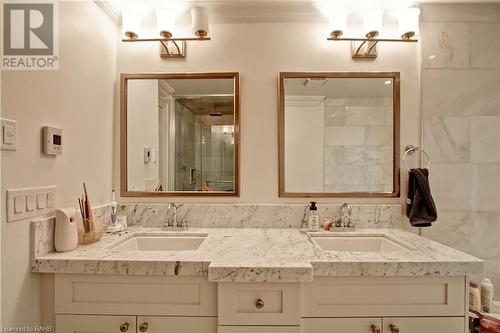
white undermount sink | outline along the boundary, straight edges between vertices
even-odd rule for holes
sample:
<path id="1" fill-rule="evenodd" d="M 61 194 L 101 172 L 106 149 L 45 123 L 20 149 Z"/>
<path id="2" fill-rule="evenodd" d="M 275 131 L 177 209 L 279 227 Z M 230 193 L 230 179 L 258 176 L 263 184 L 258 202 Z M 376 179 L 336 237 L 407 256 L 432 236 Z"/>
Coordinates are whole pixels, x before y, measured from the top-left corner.
<path id="1" fill-rule="evenodd" d="M 206 235 L 198 236 L 181 236 L 159 235 L 137 235 L 139 236 L 134 236 L 111 248 L 116 250 L 133 251 L 178 251 L 197 250 L 206 238 Z"/>
<path id="2" fill-rule="evenodd" d="M 313 240 L 325 251 L 337 251 L 360 252 L 399 252 L 412 250 L 413 248 L 405 244 L 390 239 L 384 236 L 313 236 Z"/>

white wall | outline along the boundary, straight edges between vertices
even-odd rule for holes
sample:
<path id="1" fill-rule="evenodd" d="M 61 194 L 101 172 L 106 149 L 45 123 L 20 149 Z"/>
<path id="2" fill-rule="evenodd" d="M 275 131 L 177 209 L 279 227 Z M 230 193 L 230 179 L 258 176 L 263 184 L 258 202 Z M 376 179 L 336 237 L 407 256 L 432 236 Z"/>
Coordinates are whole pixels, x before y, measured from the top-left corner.
<path id="1" fill-rule="evenodd" d="M 383 43 L 379 45 L 379 56 L 376 60 L 354 61 L 350 54 L 350 42 L 327 42 L 327 23 L 316 23 L 220 23 L 211 25 L 211 42 L 188 42 L 186 60 L 162 60 L 159 56 L 157 43 L 118 43 L 117 73 L 158 72 L 194 72 L 239 71 L 241 76 L 241 196 L 237 198 L 173 198 L 182 202 L 233 203 L 281 203 L 290 202 L 303 203 L 310 199 L 278 199 L 277 90 L 277 76 L 279 71 L 401 71 L 402 92 L 401 115 L 401 146 L 419 143 L 419 47 L 417 43 Z M 123 202 L 170 202 L 172 198 L 122 198 Z M 353 202 L 403 202 L 403 198 L 395 199 L 349 200 Z M 115 134 L 115 161 L 119 161 L 119 136 Z M 119 165 L 115 163 L 114 174 L 115 187 L 119 187 Z M 115 105 L 115 123 L 118 129 L 119 105 Z M 320 202 L 342 202 L 346 199 L 321 199 Z"/>
<path id="2" fill-rule="evenodd" d="M 6 71 L 2 73 L 2 116 L 18 121 L 19 147 L 18 152 L 2 152 L 2 196 L 6 189 L 50 185 L 58 185 L 58 207 L 74 207 L 83 181 L 87 183 L 94 204 L 102 204 L 110 201 L 112 185 L 112 144 L 116 46 L 116 26 L 92 1 L 81 2 L 60 2 L 60 66 L 58 71 Z M 5 214 L 2 214 L 2 295 L 2 322 L 4 326 L 19 326 L 40 324 L 42 320 L 42 305 L 45 301 L 41 295 L 42 286 L 40 274 L 30 274 L 30 244 L 29 221 L 20 221 L 6 224 Z M 61 127 L 64 133 L 64 155 L 56 157 L 47 157 L 40 153 L 40 128 L 45 125 Z M 3 195 L 1 211 L 5 211 L 5 199 Z"/>
<path id="3" fill-rule="evenodd" d="M 146 189 L 146 183 L 150 183 L 147 179 L 153 180 L 154 187 L 158 186 L 159 178 L 158 158 L 159 150 L 159 119 L 158 86 L 158 80 L 130 80 L 128 84 L 128 114 L 128 143 L 127 147 L 128 153 L 128 182 L 129 190 L 143 191 L 152 189 Z M 151 149 L 151 155 L 156 149 L 156 163 L 151 156 L 150 163 L 145 163 L 144 156 L 144 151 L 145 147 Z"/>

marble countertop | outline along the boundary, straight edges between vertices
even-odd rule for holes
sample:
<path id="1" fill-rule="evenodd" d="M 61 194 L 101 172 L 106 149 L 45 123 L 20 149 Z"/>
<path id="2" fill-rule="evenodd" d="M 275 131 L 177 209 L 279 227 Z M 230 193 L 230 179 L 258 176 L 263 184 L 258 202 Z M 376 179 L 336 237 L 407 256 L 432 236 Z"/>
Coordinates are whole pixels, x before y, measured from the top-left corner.
<path id="1" fill-rule="evenodd" d="M 353 232 L 332 233 L 324 232 L 309 234 L 296 229 L 262 229 L 208 228 L 190 229 L 186 231 L 163 231 L 159 228 L 130 227 L 125 235 L 105 235 L 99 242 L 88 245 L 81 245 L 73 251 L 61 253 L 53 252 L 32 257 L 32 271 L 42 273 L 109 274 L 203 276 L 214 282 L 303 282 L 312 281 L 315 276 L 384 276 L 469 275 L 482 273 L 483 262 L 479 259 L 401 229 L 360 229 Z M 413 249 L 400 252 L 362 252 L 324 251 L 314 240 L 314 236 L 334 236 L 337 235 L 346 237 L 359 236 L 382 236 L 394 241 L 404 243 Z M 179 236 L 186 235 L 207 235 L 205 240 L 197 250 L 177 251 L 148 251 L 118 250 L 113 247 L 134 236 L 163 235 L 167 234 Z"/>

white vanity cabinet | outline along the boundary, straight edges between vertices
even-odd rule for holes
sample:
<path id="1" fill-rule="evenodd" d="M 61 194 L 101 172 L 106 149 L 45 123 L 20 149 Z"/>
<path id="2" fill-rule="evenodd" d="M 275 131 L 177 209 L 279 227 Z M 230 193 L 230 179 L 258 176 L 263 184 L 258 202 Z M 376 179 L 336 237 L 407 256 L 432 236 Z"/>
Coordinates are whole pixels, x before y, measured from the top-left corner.
<path id="1" fill-rule="evenodd" d="M 144 333 L 217 333 L 217 284 L 208 282 L 207 278 L 195 277 L 97 275 L 55 274 L 55 297 L 56 331 L 60 333 L 87 332 L 92 333 L 113 333 L 117 332 Z"/>
<path id="2" fill-rule="evenodd" d="M 350 333 L 466 333 L 467 295 L 466 291 L 467 279 L 463 276 L 379 277 L 315 277 L 311 283 L 210 283 L 206 277 L 194 277 L 56 274 L 55 285 L 56 328 L 58 333 L 108 333 L 121 332 L 146 333 Z"/>
<path id="3" fill-rule="evenodd" d="M 311 283 L 302 284 L 302 333 L 319 333 L 323 332 L 338 333 L 460 333 L 466 332 L 466 277 L 451 277 L 425 276 L 423 277 L 318 277 Z"/>

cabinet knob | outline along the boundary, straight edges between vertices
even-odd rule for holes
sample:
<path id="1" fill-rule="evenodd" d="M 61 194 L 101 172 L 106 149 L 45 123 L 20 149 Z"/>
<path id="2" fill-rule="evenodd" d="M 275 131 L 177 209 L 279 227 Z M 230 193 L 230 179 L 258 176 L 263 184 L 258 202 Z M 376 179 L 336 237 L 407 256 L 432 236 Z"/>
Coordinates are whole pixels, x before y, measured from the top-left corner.
<path id="1" fill-rule="evenodd" d="M 264 301 L 261 299 L 257 299 L 255 303 L 256 308 L 261 309 L 264 307 Z"/>
<path id="2" fill-rule="evenodd" d="M 381 333 L 381 330 L 379 326 L 373 324 L 372 323 L 371 328 L 372 333 Z"/>
<path id="3" fill-rule="evenodd" d="M 129 323 L 127 322 L 123 323 L 120 326 L 120 332 L 128 332 L 129 327 Z"/>
<path id="4" fill-rule="evenodd" d="M 394 324 L 390 324 L 389 327 L 391 331 L 391 333 L 399 333 L 400 331 L 398 326 Z"/>
<path id="5" fill-rule="evenodd" d="M 142 332 L 147 332 L 149 324 L 148 326 L 148 322 L 143 322 L 143 323 L 139 325 L 139 331 Z"/>

